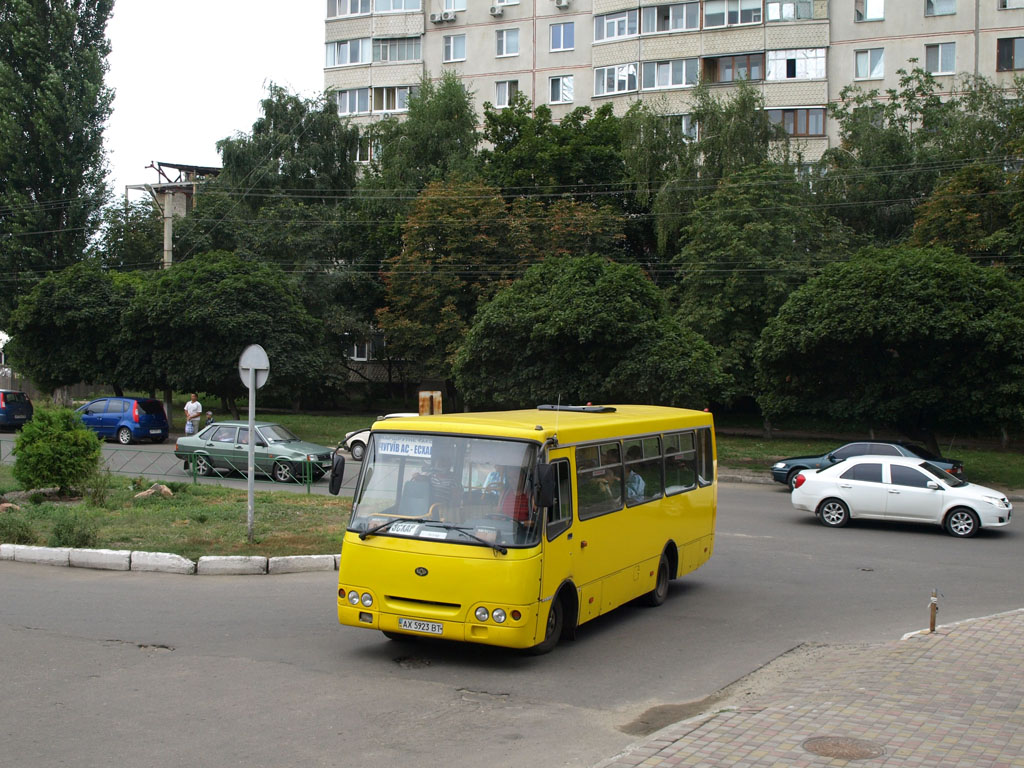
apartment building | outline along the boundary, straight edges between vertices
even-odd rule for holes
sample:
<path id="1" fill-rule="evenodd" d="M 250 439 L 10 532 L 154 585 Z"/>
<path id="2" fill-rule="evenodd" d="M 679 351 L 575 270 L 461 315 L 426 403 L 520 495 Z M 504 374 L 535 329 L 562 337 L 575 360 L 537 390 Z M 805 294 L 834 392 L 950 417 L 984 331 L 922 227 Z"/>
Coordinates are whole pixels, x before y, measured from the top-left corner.
<path id="1" fill-rule="evenodd" d="M 408 98 L 425 74 L 437 78 L 445 69 L 455 72 L 475 94 L 477 105 L 507 106 L 518 91 L 536 105 L 548 104 L 556 120 L 580 105 L 598 106 L 609 101 L 620 115 L 637 99 L 654 101 L 662 111 L 679 116 L 688 131 L 693 87 L 701 77 L 718 89 L 727 89 L 740 79 L 747 79 L 761 90 L 770 116 L 799 141 L 807 160 L 814 160 L 835 140 L 836 128 L 826 116 L 826 107 L 851 82 L 882 91 L 898 86 L 897 69 L 911 67 L 911 58 L 937 76 L 944 90 L 958 73 L 977 73 L 1005 85 L 1024 72 L 1024 0 L 686 0 L 666 3 L 655 0 L 328 0 L 325 33 L 325 88 L 336 97 L 339 112 L 362 124 L 407 109 Z"/>

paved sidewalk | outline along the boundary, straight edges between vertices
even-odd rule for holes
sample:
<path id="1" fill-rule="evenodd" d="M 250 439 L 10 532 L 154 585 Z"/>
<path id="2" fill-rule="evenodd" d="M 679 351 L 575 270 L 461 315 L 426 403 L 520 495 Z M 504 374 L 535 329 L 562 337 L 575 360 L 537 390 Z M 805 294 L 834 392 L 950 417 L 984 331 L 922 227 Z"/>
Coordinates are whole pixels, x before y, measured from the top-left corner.
<path id="1" fill-rule="evenodd" d="M 895 766 L 913 768 L 1024 768 L 1024 611 L 1020 610 L 940 627 L 933 633 L 913 633 L 894 643 L 855 649 L 837 649 L 762 697 L 756 704 L 705 714 L 665 728 L 624 753 L 599 764 L 599 768 L 617 768 L 685 766 L 704 768 L 805 768 L 821 766 Z"/>

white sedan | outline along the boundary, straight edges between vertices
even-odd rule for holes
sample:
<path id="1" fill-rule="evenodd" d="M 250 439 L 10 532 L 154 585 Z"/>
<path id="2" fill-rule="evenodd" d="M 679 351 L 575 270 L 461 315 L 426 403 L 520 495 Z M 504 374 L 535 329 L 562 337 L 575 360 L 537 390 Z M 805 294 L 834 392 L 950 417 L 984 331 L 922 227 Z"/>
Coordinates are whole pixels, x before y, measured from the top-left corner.
<path id="1" fill-rule="evenodd" d="M 983 486 L 968 483 L 921 459 L 883 456 L 858 456 L 820 470 L 803 470 L 795 481 L 791 498 L 794 508 L 814 512 L 825 526 L 837 528 L 845 526 L 851 518 L 858 518 L 930 523 L 943 526 L 950 535 L 963 538 L 974 536 L 981 527 L 999 527 L 1009 525 L 1013 506 L 1003 493 Z"/>
<path id="2" fill-rule="evenodd" d="M 352 457 L 356 461 L 361 461 L 365 452 L 365 449 L 369 439 L 370 427 L 346 433 L 342 446 L 349 451 Z M 377 417 L 377 421 L 387 419 L 407 417 L 415 417 L 419 415 L 418 413 L 393 413 Z"/>

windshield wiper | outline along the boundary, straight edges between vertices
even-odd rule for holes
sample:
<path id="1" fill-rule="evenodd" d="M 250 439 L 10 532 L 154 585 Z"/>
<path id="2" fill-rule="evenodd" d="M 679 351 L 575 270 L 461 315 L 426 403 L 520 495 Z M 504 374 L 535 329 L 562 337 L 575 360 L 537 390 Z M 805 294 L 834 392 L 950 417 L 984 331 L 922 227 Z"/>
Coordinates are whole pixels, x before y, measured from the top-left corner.
<path id="1" fill-rule="evenodd" d="M 472 533 L 469 528 L 450 524 L 432 522 L 428 522 L 429 525 L 440 527 L 446 530 L 452 530 L 457 531 L 468 537 L 488 546 L 504 555 L 508 552 L 507 548 L 497 543 L 488 541 Z"/>
<path id="2" fill-rule="evenodd" d="M 424 522 L 422 518 L 404 517 L 395 517 L 388 520 L 358 534 L 361 540 L 365 540 L 369 536 L 375 534 L 387 528 L 395 522 L 411 522 L 420 523 Z"/>

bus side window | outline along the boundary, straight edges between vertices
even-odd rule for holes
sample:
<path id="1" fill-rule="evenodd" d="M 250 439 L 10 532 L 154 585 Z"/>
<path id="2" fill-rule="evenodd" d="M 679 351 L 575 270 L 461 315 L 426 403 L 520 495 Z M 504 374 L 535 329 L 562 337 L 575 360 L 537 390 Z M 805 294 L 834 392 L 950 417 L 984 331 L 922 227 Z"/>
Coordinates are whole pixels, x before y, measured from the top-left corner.
<path id="1" fill-rule="evenodd" d="M 596 516 L 621 509 L 623 491 L 621 453 L 617 442 L 601 444 L 577 448 L 577 483 L 579 518 L 583 519 Z"/>
<path id="2" fill-rule="evenodd" d="M 665 486 L 667 495 L 674 495 L 696 487 L 697 481 L 697 455 L 693 432 L 685 432 L 665 435 Z"/>
<path id="3" fill-rule="evenodd" d="M 662 497 L 662 467 L 660 437 L 646 437 L 636 439 L 626 440 L 623 445 L 626 459 L 625 473 L 626 502 L 628 507 Z"/>
<path id="4" fill-rule="evenodd" d="M 557 475 L 557 489 L 552 505 L 547 508 L 547 537 L 549 541 L 554 539 L 570 527 L 572 522 L 572 498 L 570 466 L 567 460 L 559 460 L 552 463 Z"/>
<path id="5" fill-rule="evenodd" d="M 714 479 L 714 458 L 712 446 L 712 439 L 711 430 L 707 428 L 702 428 L 697 431 L 698 447 L 698 481 L 701 486 L 706 486 L 711 484 Z"/>

